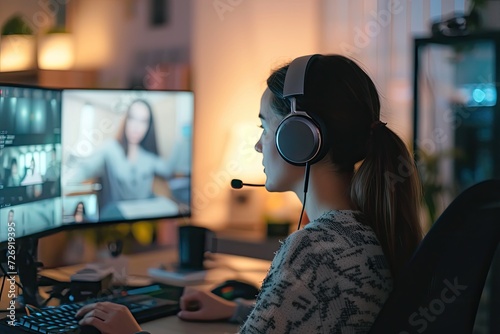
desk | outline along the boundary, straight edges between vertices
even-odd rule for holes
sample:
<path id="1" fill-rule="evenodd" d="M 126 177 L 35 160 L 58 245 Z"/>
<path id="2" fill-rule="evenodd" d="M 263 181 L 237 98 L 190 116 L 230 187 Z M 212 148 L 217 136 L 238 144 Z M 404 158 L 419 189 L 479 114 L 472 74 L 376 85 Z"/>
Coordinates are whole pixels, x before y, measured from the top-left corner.
<path id="1" fill-rule="evenodd" d="M 208 282 L 201 285 L 196 285 L 195 288 L 204 289 L 211 289 L 217 284 L 227 279 L 241 279 L 246 280 L 260 286 L 261 282 L 267 273 L 270 263 L 269 261 L 233 255 L 223 254 L 215 254 L 213 264 L 215 270 L 207 275 Z M 209 333 L 216 333 L 220 334 L 231 333 L 237 333 L 239 326 L 223 322 L 189 322 L 183 321 L 175 316 L 171 316 L 141 324 L 142 328 L 154 334 L 175 333 Z M 144 277 L 147 273 L 148 268 L 160 266 L 162 264 L 175 263 L 177 260 L 176 250 L 162 250 L 151 252 L 128 256 L 128 270 L 130 277 Z M 62 268 L 65 273 L 73 272 L 79 267 L 74 266 Z"/>
<path id="2" fill-rule="evenodd" d="M 239 327 L 238 325 L 220 322 L 207 323 L 185 322 L 174 316 L 164 318 L 141 324 L 142 329 L 148 331 L 153 334 L 173 333 L 184 334 L 196 334 L 200 333 L 207 334 L 230 334 L 237 333 Z"/>

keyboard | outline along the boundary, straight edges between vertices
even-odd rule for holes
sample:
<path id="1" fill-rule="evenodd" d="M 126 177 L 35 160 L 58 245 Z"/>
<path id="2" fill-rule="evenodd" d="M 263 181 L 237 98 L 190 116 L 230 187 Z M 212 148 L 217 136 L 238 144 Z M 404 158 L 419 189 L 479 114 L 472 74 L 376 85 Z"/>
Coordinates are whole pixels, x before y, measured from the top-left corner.
<path id="1" fill-rule="evenodd" d="M 111 295 L 90 299 L 84 302 L 64 304 L 53 307 L 45 307 L 30 313 L 30 315 L 16 315 L 16 325 L 12 326 L 7 318 L 0 320 L 0 333 L 5 334 L 15 333 L 74 334 L 98 333 L 94 328 L 80 327 L 74 315 L 78 309 L 87 304 L 103 301 L 108 301 L 124 305 L 128 307 L 137 322 L 142 323 L 159 318 L 176 314 L 180 310 L 179 305 L 179 299 L 182 294 L 183 288 L 181 287 L 159 284 L 154 284 L 149 286 L 118 291 Z"/>

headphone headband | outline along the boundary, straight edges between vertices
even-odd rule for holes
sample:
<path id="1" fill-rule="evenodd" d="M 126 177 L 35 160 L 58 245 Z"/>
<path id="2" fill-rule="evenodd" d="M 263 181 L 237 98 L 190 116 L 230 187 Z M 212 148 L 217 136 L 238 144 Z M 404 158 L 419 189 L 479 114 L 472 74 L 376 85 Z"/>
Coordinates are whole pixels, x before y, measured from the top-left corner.
<path id="1" fill-rule="evenodd" d="M 286 75 L 284 83 L 283 97 L 286 98 L 292 97 L 298 95 L 304 95 L 305 77 L 308 65 L 311 59 L 317 56 L 317 54 L 312 55 L 302 56 L 293 60 L 289 65 Z"/>

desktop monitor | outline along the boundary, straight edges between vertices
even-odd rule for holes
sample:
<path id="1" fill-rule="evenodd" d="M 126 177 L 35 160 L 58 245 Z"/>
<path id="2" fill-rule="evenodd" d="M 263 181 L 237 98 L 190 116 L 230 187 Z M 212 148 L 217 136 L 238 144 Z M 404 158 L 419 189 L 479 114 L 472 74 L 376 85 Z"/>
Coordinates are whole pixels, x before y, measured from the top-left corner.
<path id="1" fill-rule="evenodd" d="M 98 224 L 181 217 L 189 217 L 191 213 L 191 182 L 192 132 L 194 108 L 193 92 L 187 91 L 163 91 L 96 89 L 47 89 L 35 87 L 0 84 L 0 246 L 7 246 L 9 239 L 35 238 L 67 229 L 94 226 Z"/>
<path id="2" fill-rule="evenodd" d="M 63 209 L 62 224 L 117 222 L 185 216 L 190 216 L 192 126 L 193 122 L 193 93 L 184 91 L 79 90 L 64 90 L 62 94 L 62 119 L 61 190 Z"/>
<path id="3" fill-rule="evenodd" d="M 62 202 L 57 163 L 53 156 L 60 156 L 62 151 L 61 138 L 61 91 L 30 87 L 21 87 L 0 85 L 0 243 L 45 231 L 56 229 L 62 224 Z"/>
<path id="4" fill-rule="evenodd" d="M 186 91 L 168 91 L 89 89 L 49 89 L 27 86 L 0 84 L 0 249 L 1 275 L 19 275 L 23 288 L 24 302 L 37 306 L 37 250 L 38 238 L 67 229 L 82 228 L 118 222 L 131 222 L 166 218 L 187 217 L 191 216 L 191 184 L 192 132 L 194 108 L 193 92 Z"/>

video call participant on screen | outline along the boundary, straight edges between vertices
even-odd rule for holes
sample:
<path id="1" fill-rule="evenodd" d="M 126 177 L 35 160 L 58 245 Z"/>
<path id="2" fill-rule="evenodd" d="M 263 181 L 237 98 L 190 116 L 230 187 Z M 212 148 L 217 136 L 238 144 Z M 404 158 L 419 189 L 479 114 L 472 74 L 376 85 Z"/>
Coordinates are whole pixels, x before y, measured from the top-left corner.
<path id="1" fill-rule="evenodd" d="M 10 174 L 8 178 L 6 183 L 8 188 L 9 187 L 16 187 L 21 185 L 21 177 L 19 173 L 18 163 L 16 158 L 12 158 L 10 164 Z"/>
<path id="2" fill-rule="evenodd" d="M 154 124 L 153 112 L 149 104 L 143 100 L 135 100 L 130 105 L 126 113 L 125 118 L 116 138 L 110 139 L 91 156 L 81 159 L 70 159 L 70 164 L 76 164 L 76 171 L 70 177 L 69 182 L 81 182 L 98 177 L 102 180 L 102 190 L 100 196 L 100 211 L 102 219 L 111 218 L 106 213 L 113 214 L 113 206 L 120 201 L 127 200 L 147 199 L 156 196 L 153 192 L 153 180 L 156 175 L 168 180 L 173 174 L 173 162 L 162 158 L 158 154 Z"/>
<path id="3" fill-rule="evenodd" d="M 57 159 L 57 153 L 55 148 L 53 148 L 50 152 L 51 159 L 48 165 L 45 173 L 44 178 L 45 179 L 49 181 L 55 181 L 59 179 L 60 177 L 60 166 Z"/>
<path id="4" fill-rule="evenodd" d="M 57 159 L 57 153 L 55 148 L 53 148 L 50 153 L 51 159 L 44 174 L 43 179 L 46 182 L 50 183 L 48 189 L 51 195 L 55 195 L 60 185 L 61 170 L 60 163 Z"/>
<path id="5" fill-rule="evenodd" d="M 74 218 L 74 222 L 76 223 L 80 223 L 85 222 L 86 218 L 85 209 L 84 203 L 80 201 L 81 202 L 78 202 L 75 208 L 73 216 Z"/>
<path id="6" fill-rule="evenodd" d="M 8 212 L 7 222 L 7 226 L 2 226 L 5 230 L 4 232 L 8 231 L 8 227 L 12 227 L 14 228 L 16 237 L 20 237 L 25 235 L 26 233 L 26 228 L 23 223 L 21 219 L 15 220 L 15 211 L 11 208 Z M 18 215 L 19 217 L 22 216 L 22 212 L 21 215 Z"/>
<path id="7" fill-rule="evenodd" d="M 35 160 L 32 156 L 29 167 L 26 172 L 26 174 L 21 182 L 21 186 L 39 184 L 43 183 L 42 177 L 41 175 L 36 168 Z"/>
<path id="8" fill-rule="evenodd" d="M 421 187 L 413 158 L 402 140 L 380 120 L 380 101 L 375 85 L 365 72 L 353 61 L 340 55 L 328 55 L 311 58 L 306 74 L 304 95 L 297 97 L 297 110 L 304 110 L 317 119 L 321 119 L 322 134 L 327 150 L 311 165 L 308 192 L 305 208 L 310 221 L 306 226 L 287 237 L 276 254 L 259 294 L 253 303 L 227 301 L 209 292 L 186 288 L 181 300 L 181 310 L 178 316 L 185 320 L 226 320 L 243 322 L 240 333 L 315 333 L 368 332 L 389 294 L 400 270 L 423 237 L 418 219 Z M 289 164 L 276 149 L 276 132 L 280 122 L 291 112 L 290 100 L 282 96 L 288 64 L 273 72 L 266 82 L 268 86 L 261 99 L 260 117 L 263 131 L 254 148 L 262 154 L 266 177 L 266 190 L 274 192 L 293 191 L 304 202 L 304 167 Z M 136 324 L 128 328 L 120 327 L 123 320 L 132 318 L 124 308 L 117 314 L 109 305 L 97 303 L 84 307 L 78 315 L 86 314 L 81 323 L 93 325 L 110 333 L 133 333 L 137 328 Z M 398 175 L 402 158 L 409 170 L 404 180 L 396 182 L 387 175 Z M 194 303 L 198 305 L 197 310 L 187 308 Z"/>
<path id="9" fill-rule="evenodd" d="M 14 210 L 10 209 L 12 210 L 9 210 L 8 215 L 8 225 L 6 226 L 11 227 L 14 222 Z"/>

